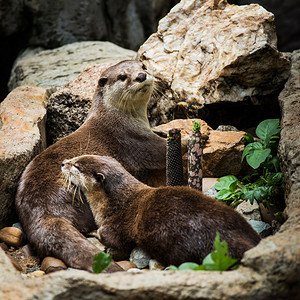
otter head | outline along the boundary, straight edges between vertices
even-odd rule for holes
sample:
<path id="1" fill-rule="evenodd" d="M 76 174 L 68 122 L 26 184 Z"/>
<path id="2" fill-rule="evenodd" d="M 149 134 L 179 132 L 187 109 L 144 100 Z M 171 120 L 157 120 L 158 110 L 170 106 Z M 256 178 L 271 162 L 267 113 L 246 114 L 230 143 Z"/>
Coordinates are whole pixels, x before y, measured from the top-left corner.
<path id="1" fill-rule="evenodd" d="M 61 171 L 65 176 L 68 181 L 79 188 L 86 195 L 95 193 L 103 191 L 109 193 L 113 191 L 121 184 L 122 178 L 122 174 L 126 172 L 121 165 L 114 159 L 110 157 L 93 155 L 84 155 L 77 157 L 62 161 Z"/>
<path id="2" fill-rule="evenodd" d="M 96 94 L 96 100 L 98 95 L 101 95 L 101 97 L 105 106 L 115 108 L 134 118 L 138 118 L 149 127 L 147 116 L 147 103 L 149 102 L 153 89 L 154 81 L 153 76 L 149 74 L 144 64 L 135 60 L 126 60 L 110 67 L 102 73 L 100 80 L 99 78 Z"/>

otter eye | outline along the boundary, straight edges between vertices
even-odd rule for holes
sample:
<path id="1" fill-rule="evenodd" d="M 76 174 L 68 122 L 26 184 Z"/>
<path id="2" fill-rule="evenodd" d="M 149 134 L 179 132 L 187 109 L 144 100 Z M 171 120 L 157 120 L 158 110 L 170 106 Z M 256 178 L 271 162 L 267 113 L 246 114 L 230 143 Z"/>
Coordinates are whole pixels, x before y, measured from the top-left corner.
<path id="1" fill-rule="evenodd" d="M 118 77 L 119 80 L 124 81 L 127 79 L 127 75 L 123 74 L 120 74 Z"/>
<path id="2" fill-rule="evenodd" d="M 104 78 L 100 78 L 98 82 L 99 86 L 102 87 L 105 85 L 108 80 L 107 78 L 103 77 Z"/>

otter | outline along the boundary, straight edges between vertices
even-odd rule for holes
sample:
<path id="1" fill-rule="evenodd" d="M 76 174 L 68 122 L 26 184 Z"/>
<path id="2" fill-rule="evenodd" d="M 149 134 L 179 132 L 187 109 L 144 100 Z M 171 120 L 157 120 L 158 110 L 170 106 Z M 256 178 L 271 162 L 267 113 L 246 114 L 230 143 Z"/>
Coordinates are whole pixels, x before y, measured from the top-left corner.
<path id="1" fill-rule="evenodd" d="M 191 262 L 202 263 L 203 258 L 212 251 L 215 236 L 218 231 L 222 240 L 226 240 L 230 254 L 234 258 L 241 259 L 244 252 L 257 245 L 260 240 L 259 236 L 242 216 L 230 207 L 210 197 L 195 189 L 184 186 L 150 187 L 139 181 L 125 170 L 115 159 L 105 156 L 84 155 L 62 162 L 62 171 L 70 182 L 83 192 L 89 202 L 96 219 L 100 241 L 107 247 L 114 251 L 125 252 L 128 257 L 133 247 L 138 247 L 165 266 L 173 265 L 177 266 L 184 262 Z"/>
<path id="2" fill-rule="evenodd" d="M 34 247 L 40 257 L 53 256 L 64 261 L 67 266 L 92 271 L 93 255 L 100 251 L 83 235 L 97 229 L 94 218 L 90 210 L 89 205 L 83 197 L 73 197 L 73 193 L 65 187 L 60 167 L 63 160 L 84 154 L 95 154 L 111 156 L 118 160 L 132 175 L 142 178 L 149 171 L 163 170 L 165 166 L 166 140 L 152 132 L 147 117 L 147 107 L 153 88 L 153 78 L 140 61 L 127 60 L 110 67 L 102 73 L 97 86 L 90 111 L 84 124 L 71 134 L 55 143 L 33 159 L 26 168 L 20 179 L 15 202 L 18 216 L 29 241 Z"/>

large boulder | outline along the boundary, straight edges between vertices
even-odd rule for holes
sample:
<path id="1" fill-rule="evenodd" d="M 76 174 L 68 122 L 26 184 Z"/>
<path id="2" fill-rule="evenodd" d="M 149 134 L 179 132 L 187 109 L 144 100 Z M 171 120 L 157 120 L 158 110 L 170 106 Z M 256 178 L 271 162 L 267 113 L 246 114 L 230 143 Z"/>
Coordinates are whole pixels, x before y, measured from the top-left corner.
<path id="1" fill-rule="evenodd" d="M 98 42 L 81 42 L 69 44 L 52 50 L 45 50 L 41 48 L 29 49 L 25 50 L 17 59 L 11 72 L 9 83 L 9 90 L 12 90 L 18 86 L 31 84 L 47 88 L 57 88 L 72 80 L 86 68 L 91 65 L 110 62 L 118 62 L 127 59 L 132 59 L 137 54 L 133 51 L 122 48 L 109 42 Z"/>
<path id="2" fill-rule="evenodd" d="M 300 17 L 299 19 L 300 11 L 300 2 L 296 0 L 238 0 L 229 0 L 229 2 L 233 4 L 244 5 L 252 3 L 257 3 L 262 6 L 266 9 L 274 14 L 275 18 L 275 22 L 278 39 L 278 49 L 281 51 L 292 51 L 300 48 Z"/>
<path id="3" fill-rule="evenodd" d="M 256 104 L 264 102 L 264 96 L 276 93 L 281 90 L 288 76 L 290 67 L 289 60 L 284 57 L 276 48 L 277 41 L 274 23 L 274 16 L 259 5 L 240 6 L 230 5 L 224 0 L 211 0 L 205 1 L 183 0 L 171 10 L 169 14 L 160 21 L 158 29 L 139 49 L 138 56 L 152 71 L 155 76 L 160 79 L 164 88 L 165 96 L 154 105 L 160 107 L 160 121 L 171 117 L 170 110 L 174 109 L 177 102 L 184 101 L 189 105 L 189 110 L 195 113 L 205 105 L 223 102 L 236 102 L 250 100 Z M 167 106 L 158 102 L 167 102 L 172 103 Z"/>
<path id="4" fill-rule="evenodd" d="M 284 90 L 280 93 L 279 98 L 282 114 L 281 125 L 282 129 L 281 132 L 281 139 L 279 145 L 279 154 L 281 161 L 281 166 L 285 174 L 286 196 L 290 199 L 287 203 L 287 212 L 292 213 L 296 204 L 300 209 L 300 201 L 299 203 L 300 195 L 300 165 L 299 161 L 300 153 L 300 49 L 292 53 L 291 57 L 292 63 L 291 74 L 289 79 L 285 86 Z"/>
<path id="5" fill-rule="evenodd" d="M 36 155 L 46 148 L 45 130 L 46 114 L 46 104 L 45 89 L 40 87 L 30 86 L 23 86 L 13 90 L 0 105 L 0 228 L 10 224 L 14 218 L 14 199 L 18 180 L 26 166 L 33 158 Z"/>

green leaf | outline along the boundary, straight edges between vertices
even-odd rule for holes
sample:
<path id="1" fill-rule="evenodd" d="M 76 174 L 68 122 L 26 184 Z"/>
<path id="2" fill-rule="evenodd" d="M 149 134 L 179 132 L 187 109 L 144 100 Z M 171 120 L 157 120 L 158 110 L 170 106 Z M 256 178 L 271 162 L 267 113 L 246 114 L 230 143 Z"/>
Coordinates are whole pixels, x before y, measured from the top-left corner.
<path id="1" fill-rule="evenodd" d="M 228 246 L 225 240 L 224 239 L 221 243 L 219 234 L 217 231 L 216 236 L 216 237 L 214 241 L 214 250 L 204 258 L 203 262 L 200 266 L 195 268 L 195 270 L 204 270 L 219 271 L 223 271 L 227 270 L 237 262 L 237 259 L 232 259 L 229 254 L 228 247 Z"/>
<path id="2" fill-rule="evenodd" d="M 279 133 L 281 129 L 279 128 L 280 122 L 280 120 L 278 119 L 268 119 L 263 121 L 257 126 L 256 131 L 256 135 L 264 142 L 264 146 L 267 147 L 268 147 L 270 141 L 272 136 L 277 134 Z"/>
<path id="3" fill-rule="evenodd" d="M 228 176 L 224 176 L 219 179 L 219 183 L 218 181 L 215 185 L 215 189 L 218 191 L 223 190 L 221 189 L 232 190 L 235 184 L 236 187 L 237 185 L 239 182 L 239 181 L 235 176 L 231 175 L 226 175 Z M 236 189 L 235 187 L 234 191 Z"/>
<path id="4" fill-rule="evenodd" d="M 112 259 L 110 255 L 103 252 L 98 252 L 94 257 L 94 261 L 92 266 L 94 273 L 99 274 L 97 273 L 101 273 L 104 270 L 110 266 Z"/>
<path id="5" fill-rule="evenodd" d="M 254 139 L 251 133 L 247 132 L 244 137 L 247 144 L 255 142 L 254 141 Z"/>
<path id="6" fill-rule="evenodd" d="M 220 200 L 224 200 L 229 199 L 232 194 L 232 192 L 228 190 L 224 189 L 223 189 L 217 193 L 216 198 Z"/>
<path id="7" fill-rule="evenodd" d="M 253 142 L 255 143 L 248 144 L 244 149 L 242 156 L 242 162 L 245 157 L 245 156 L 252 155 L 255 150 L 262 149 L 263 147 L 263 145 L 259 142 Z"/>
<path id="8" fill-rule="evenodd" d="M 191 262 L 187 262 L 182 264 L 178 267 L 178 270 L 193 270 L 200 265 L 197 264 L 192 262 Z"/>
<path id="9" fill-rule="evenodd" d="M 257 169 L 260 165 L 260 164 L 264 162 L 269 155 L 271 151 L 271 149 L 256 149 L 258 150 L 254 150 L 253 153 L 250 154 L 246 156 L 247 163 L 254 169 Z"/>
<path id="10" fill-rule="evenodd" d="M 194 120 L 193 123 L 193 125 L 192 130 L 194 134 L 196 131 L 200 131 L 201 125 L 198 121 Z"/>

